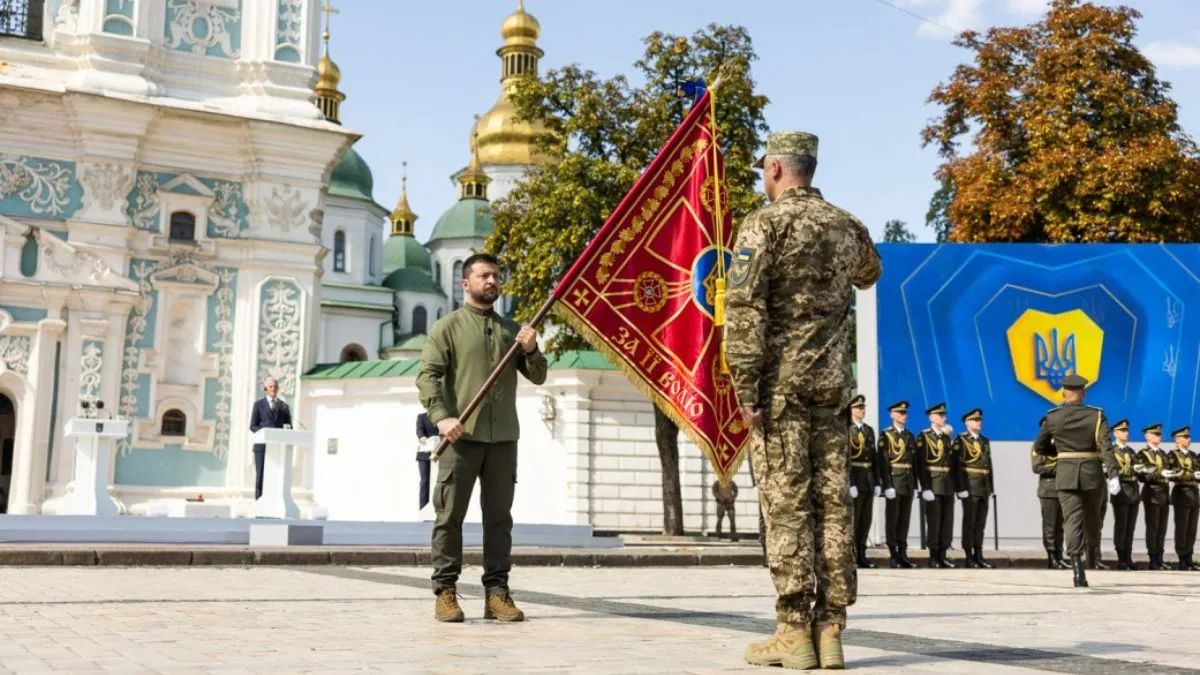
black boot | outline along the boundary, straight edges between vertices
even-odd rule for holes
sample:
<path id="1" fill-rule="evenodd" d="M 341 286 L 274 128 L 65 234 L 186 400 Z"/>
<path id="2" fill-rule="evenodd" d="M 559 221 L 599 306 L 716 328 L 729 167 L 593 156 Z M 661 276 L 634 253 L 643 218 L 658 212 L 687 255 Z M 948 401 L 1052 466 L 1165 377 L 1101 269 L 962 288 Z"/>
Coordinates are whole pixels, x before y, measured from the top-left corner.
<path id="1" fill-rule="evenodd" d="M 1137 563 L 1133 561 L 1132 554 L 1132 550 L 1127 550 L 1125 556 L 1126 554 L 1126 561 L 1129 571 L 1137 571 L 1141 569 Z"/>
<path id="2" fill-rule="evenodd" d="M 965 561 L 963 565 L 964 568 L 972 568 L 970 569 L 980 568 L 974 549 L 970 548 L 965 549 Z"/>
<path id="3" fill-rule="evenodd" d="M 938 549 L 933 548 L 928 549 L 929 554 L 928 559 L 928 567 L 933 569 L 940 568 L 939 553 Z"/>
<path id="4" fill-rule="evenodd" d="M 867 569 L 876 569 L 878 566 L 869 559 L 865 548 L 860 550 L 860 567 Z"/>
<path id="5" fill-rule="evenodd" d="M 898 551 L 897 547 L 893 545 L 889 545 L 890 563 L 890 567 L 894 569 L 898 569 L 903 567 Z"/>
<path id="6" fill-rule="evenodd" d="M 1055 557 L 1055 569 L 1059 569 L 1063 570 L 1067 569 L 1071 569 L 1071 566 L 1066 563 L 1063 558 L 1061 552 L 1056 552 Z"/>
<path id="7" fill-rule="evenodd" d="M 1099 570 L 1111 570 L 1112 568 L 1104 563 L 1101 555 L 1097 554 L 1095 558 L 1094 565 L 1094 569 Z"/>
<path id="8" fill-rule="evenodd" d="M 1176 566 L 1169 563 L 1165 561 L 1164 556 L 1166 554 L 1159 554 L 1159 560 L 1161 569 L 1168 571 L 1175 570 Z"/>
<path id="9" fill-rule="evenodd" d="M 1161 555 L 1154 553 L 1148 553 L 1149 563 L 1147 569 L 1153 571 L 1159 571 L 1163 569 L 1162 564 Z"/>
<path id="10" fill-rule="evenodd" d="M 975 561 L 978 568 L 985 569 L 993 569 L 994 565 L 985 560 L 982 553 L 982 547 L 976 548 Z"/>
<path id="11" fill-rule="evenodd" d="M 1088 587 L 1085 570 L 1085 560 L 1081 557 L 1076 556 L 1072 558 L 1072 564 L 1074 572 L 1073 582 L 1075 587 L 1078 588 L 1082 587 L 1084 588 Z"/>
<path id="12" fill-rule="evenodd" d="M 906 569 L 914 569 L 918 566 L 907 556 L 907 551 L 906 547 L 900 547 L 898 550 L 902 567 Z"/>
<path id="13" fill-rule="evenodd" d="M 1047 569 L 1058 569 L 1057 564 L 1057 560 L 1055 554 L 1051 552 L 1047 552 Z"/>
<path id="14" fill-rule="evenodd" d="M 957 565 L 949 561 L 947 557 L 947 549 L 941 549 L 939 552 L 939 567 L 942 569 L 953 569 L 957 568 Z"/>
<path id="15" fill-rule="evenodd" d="M 1124 551 L 1118 551 L 1118 570 L 1127 571 L 1134 569 L 1132 563 L 1130 554 Z"/>

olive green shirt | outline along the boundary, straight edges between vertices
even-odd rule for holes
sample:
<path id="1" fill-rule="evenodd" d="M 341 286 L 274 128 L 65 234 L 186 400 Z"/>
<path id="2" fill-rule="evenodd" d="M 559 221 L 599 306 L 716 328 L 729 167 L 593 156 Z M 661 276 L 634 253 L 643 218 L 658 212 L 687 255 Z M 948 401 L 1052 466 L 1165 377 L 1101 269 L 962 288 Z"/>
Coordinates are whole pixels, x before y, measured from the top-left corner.
<path id="1" fill-rule="evenodd" d="M 1081 404 L 1063 404 L 1047 413 L 1034 444 L 1037 454 L 1056 456 L 1056 486 L 1058 490 L 1090 490 L 1104 488 L 1108 468 L 1113 462 L 1108 423 L 1103 411 L 1098 408 Z M 1073 453 L 1064 458 L 1063 453 Z M 1092 455 L 1081 458 L 1079 454 Z"/>
<path id="2" fill-rule="evenodd" d="M 520 325 L 489 310 L 481 310 L 467 305 L 438 320 L 433 326 L 422 349 L 420 370 L 416 380 L 420 401 L 434 424 L 451 417 L 458 417 L 514 343 Z M 520 436 L 516 404 L 517 371 L 534 384 L 543 384 L 547 375 L 547 361 L 540 349 L 529 355 L 518 349 L 518 354 L 503 372 L 486 398 L 469 420 L 462 421 L 465 440 L 492 443 L 517 441 Z"/>

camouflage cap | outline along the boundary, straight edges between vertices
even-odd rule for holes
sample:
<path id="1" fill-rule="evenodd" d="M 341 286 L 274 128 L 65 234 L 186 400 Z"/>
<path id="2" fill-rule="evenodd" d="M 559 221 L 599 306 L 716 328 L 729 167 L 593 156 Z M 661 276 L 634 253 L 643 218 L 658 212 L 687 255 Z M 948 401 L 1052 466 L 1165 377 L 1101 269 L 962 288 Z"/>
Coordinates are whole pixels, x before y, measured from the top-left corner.
<path id="1" fill-rule="evenodd" d="M 816 159 L 818 154 L 818 137 L 810 133 L 795 131 L 775 132 L 768 136 L 764 153 L 752 167 L 760 169 L 764 168 L 764 161 L 767 156 L 776 155 L 807 156 Z"/>

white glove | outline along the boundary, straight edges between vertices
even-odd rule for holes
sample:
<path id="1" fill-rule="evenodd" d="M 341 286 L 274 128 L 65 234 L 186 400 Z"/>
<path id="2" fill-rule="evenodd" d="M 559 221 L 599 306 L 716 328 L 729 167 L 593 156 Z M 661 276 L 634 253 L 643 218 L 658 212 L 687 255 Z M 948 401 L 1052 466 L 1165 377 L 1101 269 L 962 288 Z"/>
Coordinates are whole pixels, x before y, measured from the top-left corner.
<path id="1" fill-rule="evenodd" d="M 856 499 L 858 496 L 858 491 L 856 486 L 852 485 L 850 487 L 850 495 L 852 499 Z"/>
<path id="2" fill-rule="evenodd" d="M 897 496 L 894 488 L 888 488 L 884 491 L 884 495 L 888 500 L 893 499 Z"/>
<path id="3" fill-rule="evenodd" d="M 953 427 L 948 424 L 942 426 L 942 432 L 944 435 L 951 436 L 953 435 Z"/>
<path id="4" fill-rule="evenodd" d="M 921 492 L 921 498 L 927 502 L 931 502 L 935 500 L 934 493 L 930 490 L 925 490 Z"/>
<path id="5" fill-rule="evenodd" d="M 913 497 L 915 498 L 919 498 L 921 494 L 920 490 L 918 489 L 914 489 L 913 493 Z"/>
<path id="6" fill-rule="evenodd" d="M 1200 471 L 1195 471 L 1194 474 L 1194 478 L 1197 478 L 1195 479 L 1200 480 Z"/>
<path id="7" fill-rule="evenodd" d="M 1108 486 L 1108 491 L 1110 495 L 1116 495 L 1120 493 L 1120 483 L 1119 478 L 1114 477 L 1107 480 Z"/>
<path id="8" fill-rule="evenodd" d="M 881 494 L 881 487 L 877 485 L 873 487 L 873 492 L 875 497 L 879 497 Z"/>
<path id="9" fill-rule="evenodd" d="M 1178 477 L 1179 473 L 1175 470 L 1166 469 L 1161 472 L 1161 474 L 1164 478 L 1173 479 Z"/>
<path id="10" fill-rule="evenodd" d="M 965 490 L 956 493 L 956 496 L 960 499 L 965 499 L 969 496 L 969 492 Z"/>

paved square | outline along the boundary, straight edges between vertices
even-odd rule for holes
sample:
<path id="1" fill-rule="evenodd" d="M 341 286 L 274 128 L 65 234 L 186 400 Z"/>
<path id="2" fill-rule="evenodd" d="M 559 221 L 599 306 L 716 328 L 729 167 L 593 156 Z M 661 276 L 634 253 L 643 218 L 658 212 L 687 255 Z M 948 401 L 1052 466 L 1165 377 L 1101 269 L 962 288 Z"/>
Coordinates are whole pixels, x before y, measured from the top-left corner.
<path id="1" fill-rule="evenodd" d="M 526 672 L 685 673 L 762 672 L 740 661 L 746 643 L 773 630 L 772 590 L 764 569 L 747 567 L 590 569 L 525 567 L 513 571 L 515 596 L 531 618 L 525 624 L 505 625 L 483 621 L 477 568 L 468 568 L 461 590 L 468 621 L 460 626 L 434 623 L 426 568 L 278 567 L 101 568 L 93 567 L 0 568 L 0 669 L 10 671 L 239 673 L 244 672 L 341 672 L 522 673 Z M 1181 672 L 1200 666 L 1200 645 L 1194 630 L 1200 599 L 1200 574 L 1176 572 L 1091 573 L 1092 590 L 1070 589 L 1070 572 L 1014 570 L 993 571 L 873 570 L 861 574 L 859 599 L 846 636 L 849 666 L 867 672 L 1128 672 L 1132 671 Z"/>

